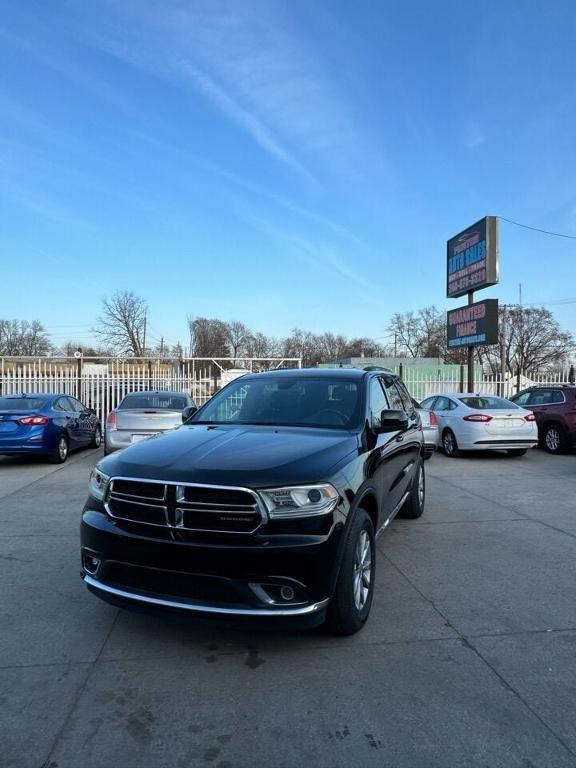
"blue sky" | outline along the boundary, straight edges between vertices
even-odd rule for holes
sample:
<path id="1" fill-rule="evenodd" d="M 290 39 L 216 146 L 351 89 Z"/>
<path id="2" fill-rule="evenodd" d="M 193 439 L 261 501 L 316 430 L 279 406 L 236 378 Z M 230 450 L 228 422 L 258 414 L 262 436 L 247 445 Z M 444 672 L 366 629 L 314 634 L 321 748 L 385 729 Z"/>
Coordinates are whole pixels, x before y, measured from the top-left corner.
<path id="1" fill-rule="evenodd" d="M 502 215 L 537 227 L 576 234 L 576 4 L 571 0 L 507 2 L 347 0 L 124 0 L 28 2 L 3 2 L 0 20 L 0 247 L 3 259 L 0 316 L 43 320 L 57 341 L 88 338 L 103 296 L 118 288 L 132 289 L 149 300 L 152 333 L 170 342 L 185 341 L 187 314 L 239 319 L 265 333 L 283 335 L 293 327 L 383 337 L 391 314 L 432 304 L 453 309 L 460 302 L 445 300 L 445 240 L 485 214 Z M 576 297 L 574 261 L 576 241 L 548 237 L 501 223 L 501 284 L 482 294 L 516 302 L 521 280 L 524 302 L 553 302 Z M 550 304 L 563 325 L 575 331 L 575 304 Z"/>

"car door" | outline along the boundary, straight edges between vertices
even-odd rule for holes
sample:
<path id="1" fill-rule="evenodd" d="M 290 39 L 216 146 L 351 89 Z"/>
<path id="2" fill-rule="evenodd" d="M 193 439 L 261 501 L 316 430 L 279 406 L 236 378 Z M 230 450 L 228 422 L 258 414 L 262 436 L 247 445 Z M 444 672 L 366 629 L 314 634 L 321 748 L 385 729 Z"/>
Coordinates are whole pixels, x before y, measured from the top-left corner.
<path id="1" fill-rule="evenodd" d="M 77 409 L 76 403 L 81 404 L 76 399 L 70 396 L 67 396 L 60 399 L 66 401 L 68 408 L 69 421 L 68 422 L 68 431 L 71 442 L 71 447 L 77 447 L 84 444 L 83 429 L 83 425 L 80 416 L 80 410 Z"/>
<path id="2" fill-rule="evenodd" d="M 388 401 L 391 403 L 391 408 L 405 411 L 408 416 L 408 427 L 397 438 L 397 442 L 401 444 L 398 481 L 400 500 L 405 494 L 411 485 L 413 477 L 418 465 L 421 453 L 423 436 L 420 419 L 412 401 L 411 397 L 403 383 L 398 378 L 388 377 L 383 377 L 383 382 Z"/>
<path id="3" fill-rule="evenodd" d="M 562 393 L 557 390 L 539 388 L 532 391 L 525 407 L 529 409 L 534 413 L 538 427 L 541 428 L 550 412 L 555 410 L 558 406 L 558 404 L 564 401 L 564 397 Z M 517 400 L 516 404 L 520 405 Z"/>
<path id="4" fill-rule="evenodd" d="M 67 397 L 71 401 L 78 419 L 79 437 L 82 444 L 87 444 L 91 442 L 94 434 L 96 418 L 80 401 L 72 397 Z"/>

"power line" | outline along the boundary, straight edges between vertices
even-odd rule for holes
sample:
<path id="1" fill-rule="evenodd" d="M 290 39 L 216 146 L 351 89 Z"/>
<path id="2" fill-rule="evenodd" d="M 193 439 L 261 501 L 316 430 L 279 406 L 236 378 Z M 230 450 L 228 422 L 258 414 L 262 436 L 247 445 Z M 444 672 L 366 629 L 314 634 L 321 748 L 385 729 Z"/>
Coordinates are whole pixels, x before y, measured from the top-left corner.
<path id="1" fill-rule="evenodd" d="M 550 231 L 546 230 L 536 227 L 524 224 L 507 218 L 502 216 L 498 216 L 499 219 L 507 222 L 519 227 L 525 228 L 534 231 L 544 234 L 573 240 L 576 240 L 576 235 L 572 235 Z"/>

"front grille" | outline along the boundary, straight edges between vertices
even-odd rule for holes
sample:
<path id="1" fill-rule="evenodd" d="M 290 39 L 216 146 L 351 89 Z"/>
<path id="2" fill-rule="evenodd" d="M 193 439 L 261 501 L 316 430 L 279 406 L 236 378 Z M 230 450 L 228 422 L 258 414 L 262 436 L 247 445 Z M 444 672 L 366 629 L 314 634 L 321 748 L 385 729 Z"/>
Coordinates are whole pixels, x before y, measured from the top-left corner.
<path id="1" fill-rule="evenodd" d="M 133 523 L 156 526 L 177 531 L 198 531 L 218 533 L 238 533 L 247 534 L 255 532 L 263 522 L 262 510 L 257 497 L 252 491 L 240 488 L 188 484 L 152 482 L 138 479 L 114 478 L 111 482 L 106 504 L 106 508 L 111 517 Z"/>

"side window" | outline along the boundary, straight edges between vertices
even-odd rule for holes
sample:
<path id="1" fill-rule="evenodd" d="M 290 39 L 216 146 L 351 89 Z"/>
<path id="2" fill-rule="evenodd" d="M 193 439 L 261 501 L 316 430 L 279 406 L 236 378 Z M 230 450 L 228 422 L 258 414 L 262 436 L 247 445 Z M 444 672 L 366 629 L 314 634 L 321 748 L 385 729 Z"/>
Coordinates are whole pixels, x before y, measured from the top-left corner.
<path id="1" fill-rule="evenodd" d="M 438 397 L 435 404 L 434 409 L 436 411 L 446 411 L 450 410 L 451 403 L 447 398 L 443 397 Z"/>
<path id="2" fill-rule="evenodd" d="M 70 408 L 67 398 L 61 397 L 54 403 L 54 409 L 57 410 L 67 412 L 71 409 Z"/>
<path id="3" fill-rule="evenodd" d="M 519 406 L 524 406 L 527 404 L 532 393 L 531 391 L 526 391 L 513 398 L 514 403 Z"/>
<path id="4" fill-rule="evenodd" d="M 384 380 L 386 394 L 391 408 L 397 410 L 405 410 L 405 407 L 399 392 L 396 386 L 393 378 L 386 377 Z M 411 406 L 409 410 L 412 410 Z"/>
<path id="5" fill-rule="evenodd" d="M 548 390 L 542 389 L 532 391 L 529 401 L 529 405 L 546 405 L 554 403 L 565 402 L 561 392 L 556 390 Z"/>
<path id="6" fill-rule="evenodd" d="M 77 412 L 78 413 L 82 413 L 86 410 L 80 401 L 72 397 L 67 398 L 71 405 L 73 411 Z"/>
<path id="7" fill-rule="evenodd" d="M 414 405 L 412 399 L 407 390 L 403 382 L 397 379 L 395 384 L 400 394 L 400 396 L 404 404 L 404 410 L 411 413 L 414 409 Z"/>
<path id="8" fill-rule="evenodd" d="M 380 380 L 377 378 L 372 378 L 370 382 L 369 395 L 369 417 L 371 427 L 378 427 L 381 423 L 381 411 L 388 409 L 388 404 Z"/>
<path id="9" fill-rule="evenodd" d="M 436 402 L 437 398 L 435 397 L 431 397 L 421 402 L 421 408 L 425 410 L 434 410 L 434 403 Z"/>

